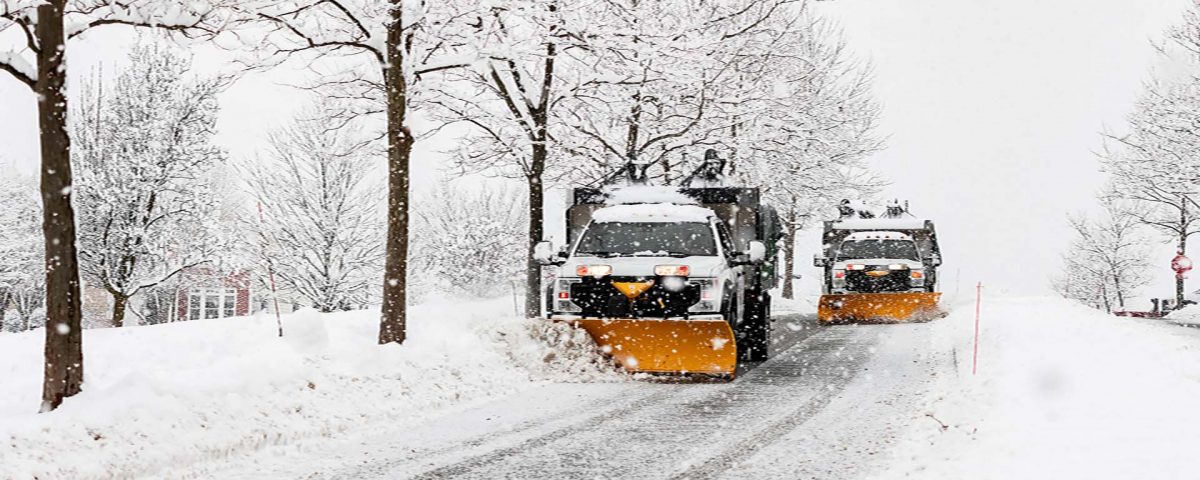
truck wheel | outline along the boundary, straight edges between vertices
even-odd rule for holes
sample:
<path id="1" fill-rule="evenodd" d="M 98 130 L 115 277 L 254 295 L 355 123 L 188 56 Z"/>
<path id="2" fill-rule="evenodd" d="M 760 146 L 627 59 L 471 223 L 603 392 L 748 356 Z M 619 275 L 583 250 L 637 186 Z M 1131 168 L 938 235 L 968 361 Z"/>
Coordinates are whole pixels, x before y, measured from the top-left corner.
<path id="1" fill-rule="evenodd" d="M 770 295 L 765 292 L 746 295 L 746 319 L 739 325 L 738 340 L 738 349 L 739 357 L 745 361 L 767 361 L 770 336 Z"/>

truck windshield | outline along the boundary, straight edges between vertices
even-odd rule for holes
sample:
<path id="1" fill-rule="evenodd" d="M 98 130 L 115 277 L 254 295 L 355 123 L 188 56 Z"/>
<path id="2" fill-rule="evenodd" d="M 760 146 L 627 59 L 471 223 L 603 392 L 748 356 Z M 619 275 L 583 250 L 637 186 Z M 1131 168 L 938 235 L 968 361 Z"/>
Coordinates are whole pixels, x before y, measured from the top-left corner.
<path id="1" fill-rule="evenodd" d="M 710 224 L 695 222 L 669 223 L 628 222 L 604 222 L 590 224 L 575 251 L 576 256 L 713 256 L 717 255 L 716 244 Z"/>
<path id="2" fill-rule="evenodd" d="M 868 240 L 857 240 L 843 242 L 837 253 L 837 261 L 871 259 L 896 259 L 919 260 L 918 254 L 915 243 L 909 240 L 883 239 L 872 239 Z"/>

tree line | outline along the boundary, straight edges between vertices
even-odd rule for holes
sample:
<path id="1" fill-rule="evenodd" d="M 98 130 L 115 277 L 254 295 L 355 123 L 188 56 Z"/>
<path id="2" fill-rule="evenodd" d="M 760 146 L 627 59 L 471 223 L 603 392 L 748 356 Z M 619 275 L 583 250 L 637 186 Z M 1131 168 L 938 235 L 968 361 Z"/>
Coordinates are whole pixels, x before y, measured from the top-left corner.
<path id="1" fill-rule="evenodd" d="M 1128 127 L 1122 131 L 1104 131 L 1099 156 L 1102 171 L 1109 175 L 1108 183 L 1099 195 L 1100 212 L 1096 215 L 1072 215 L 1069 220 L 1075 235 L 1064 261 L 1063 273 L 1055 280 L 1055 287 L 1063 295 L 1105 311 L 1125 310 L 1127 300 L 1149 281 L 1151 266 L 1148 248 L 1154 235 L 1172 244 L 1179 255 L 1187 255 L 1190 237 L 1200 231 L 1200 150 L 1200 79 L 1195 68 L 1200 57 L 1200 7 L 1193 7 L 1184 14 L 1182 23 L 1166 31 L 1165 40 L 1155 45 L 1162 57 L 1188 73 L 1157 72 L 1145 84 L 1126 119 Z M 1184 305 L 1186 300 L 1185 278 L 1178 275 L 1175 280 L 1174 305 Z M 1166 272 L 1166 259 L 1162 259 L 1160 270 Z"/>
<path id="2" fill-rule="evenodd" d="M 380 303 L 380 344 L 404 342 L 407 307 L 414 284 L 425 282 L 412 270 L 443 272 L 432 280 L 481 295 L 495 293 L 496 279 L 523 274 L 527 315 L 539 312 L 541 272 L 529 254 L 545 234 L 543 206 L 548 187 L 594 183 L 627 161 L 644 164 L 653 177 L 669 182 L 697 164 L 696 148 L 726 150 L 735 179 L 762 187 L 783 209 L 792 233 L 818 217 L 835 198 L 860 196 L 878 186 L 861 162 L 882 144 L 875 131 L 879 107 L 869 93 L 870 68 L 849 55 L 835 27 L 811 13 L 801 0 L 580 0 L 444 0 L 0 0 L 0 68 L 37 97 L 41 164 L 37 191 L 6 183 L 1 194 L 26 198 L 23 218 L 40 217 L 41 226 L 5 231 L 0 248 L 17 250 L 45 274 L 0 291 L 0 297 L 40 291 L 47 336 L 42 410 L 50 410 L 81 390 L 83 378 L 81 276 L 111 294 L 113 324 L 124 324 L 129 300 L 164 287 L 192 267 L 235 268 L 238 262 L 270 269 L 293 294 L 324 310 Z M 288 63 L 309 67 L 304 86 L 318 99 L 294 123 L 270 136 L 257 159 L 231 159 L 213 140 L 219 93 L 233 78 L 191 76 L 186 47 L 201 42 L 227 51 L 231 62 L 256 71 Z M 451 174 L 514 178 L 526 188 L 459 191 L 449 184 L 429 198 L 412 198 L 410 185 L 414 143 L 446 125 L 465 126 L 465 134 L 451 152 Z M 148 29 L 159 33 L 131 53 L 130 65 L 111 82 L 103 74 L 77 81 L 64 59 L 93 29 Z M 230 167 L 246 182 L 236 193 L 226 190 Z M 240 250 L 232 260 L 218 253 Z M 383 159 L 380 175 L 369 174 Z"/>

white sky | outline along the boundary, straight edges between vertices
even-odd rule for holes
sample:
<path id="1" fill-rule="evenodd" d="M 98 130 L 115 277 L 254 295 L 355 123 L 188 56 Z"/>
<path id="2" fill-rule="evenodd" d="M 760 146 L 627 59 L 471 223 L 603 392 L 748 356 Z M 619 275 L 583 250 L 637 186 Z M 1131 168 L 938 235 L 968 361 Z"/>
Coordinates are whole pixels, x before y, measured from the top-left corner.
<path id="1" fill-rule="evenodd" d="M 911 200 L 913 212 L 936 220 L 947 266 L 942 272 L 943 291 L 953 292 L 959 271 L 964 292 L 978 280 L 993 289 L 1015 293 L 1045 293 L 1070 238 L 1064 214 L 1094 207 L 1094 194 L 1104 185 L 1094 153 L 1100 145 L 1099 131 L 1106 125 L 1118 129 L 1157 59 L 1151 41 L 1159 41 L 1166 27 L 1179 22 L 1188 0 L 834 0 L 816 4 L 819 11 L 837 19 L 845 31 L 851 50 L 871 60 L 876 69 L 876 92 L 884 104 L 883 131 L 891 136 L 886 150 L 873 157 L 873 165 L 893 182 L 885 195 Z M 1172 296 L 1171 247 L 1156 247 L 1156 282 L 1146 295 Z"/>
<path id="2" fill-rule="evenodd" d="M 937 220 L 947 264 L 942 274 L 944 291 L 967 290 L 977 280 L 996 290 L 1018 293 L 1047 293 L 1049 276 L 1058 273 L 1061 253 L 1069 240 L 1064 214 L 1094 207 L 1094 195 L 1103 183 L 1093 151 L 1100 145 L 1098 133 L 1105 124 L 1117 128 L 1157 59 L 1151 44 L 1170 25 L 1178 21 L 1189 0 L 831 0 L 814 4 L 819 11 L 839 20 L 855 53 L 870 59 L 876 70 L 876 91 L 884 106 L 882 131 L 889 136 L 888 149 L 873 157 L 873 164 L 892 184 L 885 196 L 910 200 L 915 213 Z M 223 96 L 219 138 L 235 157 L 255 154 L 266 131 L 285 122 L 306 101 L 301 94 L 278 83 L 290 73 L 277 71 L 245 78 Z M 30 175 L 38 158 L 33 98 L 23 85 L 0 74 L 0 169 L 12 161 Z M 73 44 L 68 55 L 75 75 L 102 61 L 108 66 L 120 63 L 127 40 L 112 32 L 95 32 L 86 43 Z M 440 162 L 434 144 L 419 144 L 414 164 L 417 186 L 430 185 Z M 1156 246 L 1163 266 L 1147 295 L 1166 296 L 1171 293 L 1170 246 Z"/>

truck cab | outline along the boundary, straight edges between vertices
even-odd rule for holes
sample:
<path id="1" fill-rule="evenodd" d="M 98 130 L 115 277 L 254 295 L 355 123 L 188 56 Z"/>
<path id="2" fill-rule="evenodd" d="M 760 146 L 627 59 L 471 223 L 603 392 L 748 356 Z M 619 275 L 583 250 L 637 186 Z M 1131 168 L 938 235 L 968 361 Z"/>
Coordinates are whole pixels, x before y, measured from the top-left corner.
<path id="1" fill-rule="evenodd" d="M 743 317 L 744 295 L 748 267 L 762 261 L 766 249 L 758 242 L 753 242 L 748 252 L 738 252 L 728 227 L 711 209 L 695 205 L 659 204 L 611 205 L 594 211 L 591 219 L 570 248 L 558 254 L 558 273 L 554 281 L 550 317 L 557 320 L 581 318 L 653 318 L 668 319 L 691 318 L 729 319 L 735 327 Z"/>
<path id="2" fill-rule="evenodd" d="M 917 242 L 909 235 L 900 232 L 886 231 L 867 231 L 853 233 L 845 237 L 833 251 L 831 280 L 828 293 L 835 294 L 855 293 L 922 292 L 932 291 L 934 282 L 927 279 L 926 261 L 922 257 Z"/>

